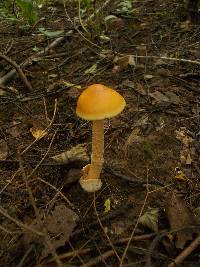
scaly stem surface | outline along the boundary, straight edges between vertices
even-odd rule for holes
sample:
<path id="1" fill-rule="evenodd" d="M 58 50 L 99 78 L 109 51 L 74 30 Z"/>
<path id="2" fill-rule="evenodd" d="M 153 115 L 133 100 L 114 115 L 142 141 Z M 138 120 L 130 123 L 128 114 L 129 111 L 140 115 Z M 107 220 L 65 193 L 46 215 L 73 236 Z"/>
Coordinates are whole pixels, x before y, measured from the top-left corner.
<path id="1" fill-rule="evenodd" d="M 103 156 L 104 150 L 104 120 L 95 120 L 97 121 L 93 121 L 92 130 L 92 150 L 91 163 L 88 175 L 87 175 L 86 179 L 99 179 L 101 172 L 104 160 Z"/>

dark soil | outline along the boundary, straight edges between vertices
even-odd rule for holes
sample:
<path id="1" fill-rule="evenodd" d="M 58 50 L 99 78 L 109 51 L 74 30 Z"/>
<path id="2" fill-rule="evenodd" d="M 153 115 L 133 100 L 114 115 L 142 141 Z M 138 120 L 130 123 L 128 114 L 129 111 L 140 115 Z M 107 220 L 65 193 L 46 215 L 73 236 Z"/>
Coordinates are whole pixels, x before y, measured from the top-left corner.
<path id="1" fill-rule="evenodd" d="M 46 47 L 58 37 L 48 37 L 38 32 L 41 27 L 53 31 L 64 29 L 65 36 L 60 44 L 49 50 L 47 55 L 36 57 L 23 71 L 33 88 L 31 93 L 18 76 L 13 76 L 6 85 L 0 87 L 5 92 L 0 95 L 0 178 L 0 194 L 1 208 L 13 218 L 31 226 L 35 218 L 35 214 L 22 173 L 23 167 L 27 176 L 34 172 L 29 178 L 29 184 L 38 210 L 46 217 L 58 205 L 65 205 L 76 213 L 79 218 L 70 238 L 56 250 L 64 266 L 120 266 L 119 261 L 114 253 L 108 257 L 103 254 L 111 250 L 110 243 L 112 243 L 121 259 L 127 243 L 121 240 L 130 237 L 132 232 L 136 236 L 155 232 L 151 218 L 149 224 L 138 224 L 138 217 L 158 208 L 157 228 L 159 232 L 174 230 L 165 209 L 171 194 L 177 194 L 194 215 L 200 206 L 200 123 L 200 42 L 200 27 L 187 20 L 182 1 L 168 0 L 150 1 L 133 1 L 133 11 L 125 14 L 119 8 L 119 1 L 113 1 L 86 25 L 88 34 L 79 25 L 77 5 L 68 2 L 66 6 L 68 16 L 74 20 L 73 25 L 69 20 L 62 5 L 58 3 L 40 10 L 40 21 L 34 27 L 24 28 L 22 23 L 12 24 L 6 21 L 0 21 L 0 52 L 20 64 Z M 93 83 L 101 83 L 115 89 L 123 95 L 127 104 L 125 110 L 118 116 L 105 122 L 105 165 L 102 173 L 103 187 L 97 194 L 94 203 L 94 194 L 84 192 L 79 184 L 80 170 L 88 162 L 80 161 L 63 164 L 53 162 L 52 157 L 80 144 L 86 144 L 89 156 L 91 152 L 91 123 L 78 118 L 75 112 L 77 97 L 84 88 Z M 1 214 L 0 242 L 0 266 L 57 266 L 50 254 L 43 256 L 43 245 L 35 239 L 29 242 L 24 242 L 27 230 L 20 227 L 12 220 Z M 192 240 L 187 241 L 181 249 L 168 237 L 168 247 L 163 240 L 159 240 L 153 251 L 149 252 L 153 237 L 130 243 L 122 266 L 150 266 L 167 266 Z M 198 247 L 180 266 L 200 266 Z M 13 67 L 1 58 L 0 63 L 0 74 L 2 78 Z M 47 129 L 48 133 L 36 142 L 31 132 Z M 72 257 L 66 253 L 79 249 L 83 252 Z M 92 8 L 83 15 L 83 23 L 93 12 Z M 110 211 L 105 212 L 105 200 L 110 200 Z M 116 19 L 104 21 L 108 15 L 115 15 Z M 100 7 L 103 1 L 96 1 L 96 10 Z M 103 255 L 103 259 L 93 262 L 99 255 Z M 128 65 L 128 59 L 136 61 Z M 73 204 L 72 208 L 63 196 Z M 88 72 L 92 66 L 97 69 Z M 52 187 L 42 181 L 48 182 Z"/>

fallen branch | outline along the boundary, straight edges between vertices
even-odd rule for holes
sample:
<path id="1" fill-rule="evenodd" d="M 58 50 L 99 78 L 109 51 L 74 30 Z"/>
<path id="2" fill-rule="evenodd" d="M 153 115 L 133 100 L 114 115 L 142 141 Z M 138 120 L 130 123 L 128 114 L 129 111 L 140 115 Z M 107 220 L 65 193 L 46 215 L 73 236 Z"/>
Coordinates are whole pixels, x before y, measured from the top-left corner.
<path id="1" fill-rule="evenodd" d="M 161 56 L 141 56 L 133 55 L 134 57 L 139 58 L 146 58 L 161 59 L 170 61 L 174 61 L 188 63 L 193 64 L 200 65 L 200 61 L 186 59 L 178 58 L 165 57 Z"/>
<path id="2" fill-rule="evenodd" d="M 172 230 L 173 231 L 165 231 L 160 233 L 155 237 L 151 243 L 150 247 L 149 245 L 148 254 L 146 256 L 146 262 L 145 267 L 147 267 L 152 266 L 151 255 L 153 255 L 155 249 L 158 245 L 161 240 L 166 236 L 170 234 L 189 229 L 200 229 L 200 225 L 190 225 L 192 226 L 188 226 Z M 198 242 L 199 242 L 198 245 L 200 244 L 200 237 L 197 238 L 199 239 Z M 175 265 L 167 266 L 169 267 L 176 266 L 176 263 Z M 197 240 L 195 239 L 190 245 Z M 180 256 L 183 252 L 179 255 Z"/>
<path id="3" fill-rule="evenodd" d="M 78 249 L 73 251 L 67 252 L 58 256 L 60 260 L 64 260 L 75 257 L 75 256 L 80 255 L 85 255 L 88 253 L 92 252 L 94 248 L 92 247 L 93 248 Z M 109 257 L 115 254 L 116 253 L 112 250 L 110 250 L 95 258 L 94 258 L 89 262 L 85 264 L 87 265 L 81 265 L 85 267 L 96 265 L 94 264 L 96 264 L 104 259 L 104 260 Z M 146 234 L 140 235 L 133 237 L 132 241 L 143 241 L 151 239 L 157 235 L 154 233 L 149 233 L 151 234 Z M 115 245 L 121 245 L 125 243 L 130 239 L 128 238 L 123 238 L 115 242 L 112 243 Z M 47 261 L 48 263 L 53 261 L 53 259 L 51 259 Z"/>
<path id="4" fill-rule="evenodd" d="M 26 87 L 27 87 L 30 92 L 33 90 L 33 89 L 30 83 L 23 72 L 19 65 L 15 62 L 5 55 L 1 53 L 0 54 L 0 58 L 4 59 L 6 61 L 10 64 L 15 68 L 15 73 L 16 71 L 19 75 L 19 76 L 24 83 Z M 0 80 L 0 84 L 2 87 L 3 83 L 1 83 L 1 78 Z"/>
<path id="5" fill-rule="evenodd" d="M 191 242 L 191 244 L 187 247 L 175 258 L 173 262 L 168 265 L 168 267 L 174 267 L 178 265 L 184 261 L 184 259 L 188 257 L 200 244 L 200 236 L 198 236 L 195 240 Z"/>
<path id="6" fill-rule="evenodd" d="M 31 64 L 33 60 L 34 60 L 38 57 L 41 57 L 42 55 L 46 55 L 50 49 L 54 48 L 60 44 L 65 38 L 65 36 L 71 34 L 72 32 L 73 31 L 69 31 L 64 37 L 60 37 L 55 40 L 43 50 L 41 51 L 40 51 L 34 55 L 30 56 L 27 60 L 20 64 L 20 67 L 23 68 Z M 9 82 L 11 79 L 16 73 L 17 72 L 16 69 L 10 70 L 7 74 L 0 78 L 0 86 L 2 86 Z"/>

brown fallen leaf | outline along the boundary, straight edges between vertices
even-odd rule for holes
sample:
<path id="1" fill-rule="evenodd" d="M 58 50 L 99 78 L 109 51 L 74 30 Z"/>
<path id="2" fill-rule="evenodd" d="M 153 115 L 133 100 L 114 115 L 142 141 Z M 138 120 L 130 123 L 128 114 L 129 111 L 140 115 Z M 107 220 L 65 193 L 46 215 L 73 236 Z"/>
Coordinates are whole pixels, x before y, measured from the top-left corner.
<path id="1" fill-rule="evenodd" d="M 43 227 L 47 228 L 48 233 L 51 238 L 51 243 L 53 247 L 55 250 L 64 245 L 68 241 L 71 234 L 78 220 L 78 215 L 73 211 L 65 206 L 66 205 L 61 204 L 61 205 L 56 206 L 52 213 L 51 213 L 47 215 L 45 214 L 45 210 L 40 211 L 41 218 L 44 218 L 42 222 L 43 222 L 43 225 L 40 225 L 38 221 L 36 219 L 31 223 L 31 227 L 35 229 L 36 230 L 42 231 Z M 34 242 L 42 246 L 43 248 L 41 258 L 45 258 L 50 252 L 49 248 L 45 242 L 44 243 L 44 238 L 35 234 L 31 232 L 27 233 L 24 233 L 23 240 L 25 244 L 29 244 Z"/>
<path id="2" fill-rule="evenodd" d="M 167 103 L 165 102 L 170 103 L 175 104 L 175 105 L 180 103 L 180 98 L 176 94 L 172 92 L 168 92 L 162 93 L 158 91 L 156 91 L 154 92 L 149 94 L 149 96 L 153 98 L 154 100 L 154 102 L 161 103 Z"/>
<path id="3" fill-rule="evenodd" d="M 134 82 L 127 79 L 128 80 L 125 80 L 122 84 L 122 85 L 132 89 L 138 93 L 139 94 L 144 95 L 142 96 L 147 95 L 147 93 L 143 86 L 139 83 Z"/>
<path id="4" fill-rule="evenodd" d="M 187 129 L 184 127 L 183 127 L 181 128 L 180 129 L 175 131 L 176 136 L 176 140 L 177 139 L 182 142 L 185 147 L 190 147 L 194 140 L 192 137 L 191 138 L 187 132 Z"/>
<path id="5" fill-rule="evenodd" d="M 158 103 L 169 102 L 169 98 L 164 94 L 158 91 L 156 91 L 154 92 L 149 94 L 149 96 L 153 98 L 154 99 L 154 103 Z"/>
<path id="6" fill-rule="evenodd" d="M 6 141 L 4 139 L 0 139 L 0 160 L 5 160 L 7 158 L 8 154 L 8 147 Z"/>
<path id="7" fill-rule="evenodd" d="M 136 66 L 136 63 L 134 57 L 131 55 L 125 55 L 127 56 L 120 57 L 116 56 L 113 61 L 113 62 L 115 65 L 112 71 L 114 72 L 112 73 L 116 73 L 125 70 L 123 69 L 127 69 L 130 66 Z"/>
<path id="8" fill-rule="evenodd" d="M 198 223 L 193 213 L 186 205 L 185 201 L 174 192 L 170 192 L 167 197 L 166 200 L 165 207 L 166 205 L 166 211 L 168 219 L 170 225 L 170 229 L 171 231 L 193 225 L 198 224 Z M 185 230 L 174 232 L 176 233 L 172 234 L 174 239 L 176 248 L 178 248 L 183 249 L 187 241 L 193 240 L 193 234 L 198 232 L 196 231 L 198 230 L 190 229 L 183 229 Z"/>
<path id="9" fill-rule="evenodd" d="M 89 162 L 89 158 L 87 154 L 87 149 L 86 144 L 79 144 L 75 146 L 71 148 L 71 149 L 54 156 L 51 158 L 54 160 L 58 163 L 62 164 L 66 164 L 70 162 L 78 161 Z"/>
<path id="10" fill-rule="evenodd" d="M 44 137 L 47 133 L 43 128 L 32 127 L 31 129 L 30 127 L 30 131 L 34 138 L 38 140 Z"/>
<path id="11" fill-rule="evenodd" d="M 14 121 L 9 125 L 11 126 L 7 129 L 6 130 L 7 133 L 11 135 L 11 136 L 16 138 L 20 136 L 22 132 L 22 126 L 21 122 Z"/>

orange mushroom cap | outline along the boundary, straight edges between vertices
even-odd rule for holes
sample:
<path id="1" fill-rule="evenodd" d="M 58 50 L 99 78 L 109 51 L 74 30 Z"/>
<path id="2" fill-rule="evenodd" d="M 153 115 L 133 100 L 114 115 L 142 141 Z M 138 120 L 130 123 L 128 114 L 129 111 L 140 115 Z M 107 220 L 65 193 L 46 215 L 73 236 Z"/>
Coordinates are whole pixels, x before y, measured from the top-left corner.
<path id="1" fill-rule="evenodd" d="M 119 114 L 124 108 L 126 104 L 125 100 L 124 99 L 119 93 L 112 89 L 103 85 L 99 84 L 94 84 L 85 89 L 79 97 L 77 102 L 76 113 L 80 118 L 87 120 L 100 120 L 113 117 Z"/>

